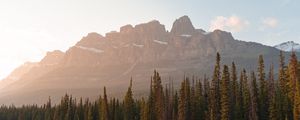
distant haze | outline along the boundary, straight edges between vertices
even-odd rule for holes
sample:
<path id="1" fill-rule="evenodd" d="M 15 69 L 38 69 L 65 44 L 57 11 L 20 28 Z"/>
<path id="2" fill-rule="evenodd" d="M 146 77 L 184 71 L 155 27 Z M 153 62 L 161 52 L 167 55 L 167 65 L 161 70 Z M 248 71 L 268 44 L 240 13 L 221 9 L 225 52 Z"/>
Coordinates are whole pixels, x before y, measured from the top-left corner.
<path id="1" fill-rule="evenodd" d="M 172 21 L 182 15 L 188 15 L 196 28 L 201 28 L 207 31 L 211 31 L 215 29 L 221 29 L 232 32 L 236 39 L 258 42 L 272 46 L 287 41 L 291 41 L 300 42 L 299 30 L 300 26 L 300 16 L 295 12 L 300 10 L 299 6 L 299 1 L 293 0 L 261 1 L 257 0 L 253 1 L 240 1 L 236 0 L 228 1 L 223 1 L 211 0 L 207 1 L 187 0 L 183 1 L 177 0 L 160 1 L 158 0 L 150 1 L 128 0 L 117 1 L 109 0 L 83 0 L 69 1 L 53 0 L 49 1 L 33 0 L 21 1 L 23 0 L 11 0 L 7 1 L 0 1 L 0 78 L 6 77 L 13 69 L 27 61 L 38 61 L 49 51 L 57 49 L 64 51 L 73 45 L 89 32 L 96 32 L 103 35 L 112 30 L 118 30 L 120 26 L 127 24 L 136 24 L 157 19 L 170 30 Z"/>

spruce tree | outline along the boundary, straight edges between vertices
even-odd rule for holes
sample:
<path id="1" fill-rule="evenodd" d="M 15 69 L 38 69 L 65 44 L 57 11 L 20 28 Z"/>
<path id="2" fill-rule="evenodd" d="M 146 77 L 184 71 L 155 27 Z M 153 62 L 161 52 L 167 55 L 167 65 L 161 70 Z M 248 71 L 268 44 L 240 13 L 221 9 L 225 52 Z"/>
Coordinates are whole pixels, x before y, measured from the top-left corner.
<path id="1" fill-rule="evenodd" d="M 262 120 L 267 120 L 268 118 L 268 108 L 267 91 L 267 84 L 265 78 L 264 62 L 263 57 L 262 55 L 259 56 L 258 65 L 258 73 L 259 89 L 259 99 L 258 97 L 259 103 L 259 110 L 258 108 L 259 114 L 259 119 Z"/>
<path id="2" fill-rule="evenodd" d="M 164 103 L 163 99 L 164 101 L 163 88 L 161 82 L 161 78 L 158 72 L 157 73 L 155 69 L 153 79 L 153 90 L 154 100 L 154 104 L 155 116 L 157 120 L 163 120 L 164 118 Z"/>
<path id="3" fill-rule="evenodd" d="M 155 120 L 156 118 L 155 117 L 154 108 L 155 110 L 154 104 L 155 106 L 154 102 L 154 98 L 153 85 L 153 77 L 151 77 L 150 86 L 150 94 L 149 95 L 147 104 L 148 108 L 147 111 L 148 109 L 148 120 Z"/>
<path id="4" fill-rule="evenodd" d="M 185 79 L 181 84 L 179 100 L 178 109 L 178 120 L 188 120 L 192 119 L 190 118 L 191 113 L 190 104 L 190 85 L 189 80 L 190 79 L 186 78 Z"/>
<path id="5" fill-rule="evenodd" d="M 224 65 L 222 77 L 221 84 L 220 92 L 221 92 L 221 120 L 228 120 L 230 119 L 229 115 L 230 105 L 230 99 L 229 95 L 230 96 L 229 92 L 230 78 L 228 68 L 226 65 Z"/>
<path id="6" fill-rule="evenodd" d="M 251 120 L 258 120 L 258 116 L 256 115 L 258 115 L 257 111 L 258 113 L 257 109 L 258 111 L 258 88 L 257 84 L 256 77 L 255 73 L 252 70 L 251 75 L 251 93 L 250 91 L 251 95 L 251 108 L 250 110 Z"/>
<path id="7" fill-rule="evenodd" d="M 290 62 L 288 68 L 289 66 L 289 84 L 290 88 L 289 95 L 291 99 L 293 107 L 293 116 L 294 120 L 300 119 L 300 87 L 298 77 L 298 64 L 297 57 L 295 53 L 296 52 L 292 52 L 291 59 L 290 57 Z"/>
<path id="8" fill-rule="evenodd" d="M 276 102 L 275 93 L 275 87 L 274 83 L 275 85 L 274 79 L 273 64 L 270 68 L 269 73 L 269 78 L 268 83 L 269 87 L 268 92 L 269 110 L 269 120 L 276 120 L 277 118 Z"/>
<path id="9" fill-rule="evenodd" d="M 220 108 L 220 62 L 221 58 L 219 53 L 217 53 L 216 58 L 216 63 L 214 69 L 213 77 L 211 78 L 213 78 L 211 84 L 211 100 L 210 107 L 211 105 L 210 110 L 211 108 L 210 115 L 212 120 L 216 120 L 220 119 L 220 110 L 219 112 Z"/>
<path id="10" fill-rule="evenodd" d="M 135 119 L 134 112 L 134 103 L 132 89 L 132 78 L 131 78 L 129 87 L 128 88 L 127 92 L 124 99 L 124 108 L 125 114 L 124 112 L 125 118 L 123 119 L 128 120 L 133 120 Z"/>
<path id="11" fill-rule="evenodd" d="M 149 120 L 149 115 L 148 117 L 149 114 L 148 113 L 149 109 L 148 111 L 149 108 L 147 103 L 144 99 L 143 97 L 141 100 L 141 113 L 140 111 L 141 120 Z"/>
<path id="12" fill-rule="evenodd" d="M 238 97 L 237 97 L 239 94 L 238 89 L 239 89 L 238 85 L 237 76 L 236 67 L 234 62 L 232 62 L 231 75 L 231 83 L 230 81 L 231 86 L 230 89 L 231 101 L 232 105 L 231 103 L 230 114 L 230 118 L 233 119 L 237 119 L 238 114 L 237 116 L 238 113 L 239 115 L 238 111 L 239 112 L 237 108 L 239 107 L 237 103 L 238 101 Z"/>
<path id="13" fill-rule="evenodd" d="M 288 99 L 288 82 L 286 72 L 285 59 L 284 54 L 283 56 L 283 51 L 280 51 L 279 62 L 279 75 L 278 73 L 279 77 L 278 75 L 279 87 L 279 109 L 281 112 L 277 114 L 279 114 L 279 118 L 281 119 L 285 119 L 287 117 L 288 113 L 289 100 Z"/>
<path id="14" fill-rule="evenodd" d="M 103 98 L 101 102 L 102 102 L 101 105 L 102 109 L 101 107 L 102 114 L 101 115 L 101 120 L 110 120 L 109 112 L 108 99 L 107 101 L 106 87 L 104 87 L 104 93 Z"/>

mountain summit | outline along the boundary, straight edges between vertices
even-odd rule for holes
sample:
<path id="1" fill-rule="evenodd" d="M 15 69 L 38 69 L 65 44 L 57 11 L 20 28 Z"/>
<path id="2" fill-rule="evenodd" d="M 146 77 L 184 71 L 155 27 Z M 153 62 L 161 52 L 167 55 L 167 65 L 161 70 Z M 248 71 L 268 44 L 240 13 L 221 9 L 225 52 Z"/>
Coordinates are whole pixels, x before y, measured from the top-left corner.
<path id="1" fill-rule="evenodd" d="M 191 21 L 189 17 L 187 16 L 184 16 L 180 17 L 178 20 L 177 18 L 173 24 L 171 31 L 172 34 L 177 35 L 189 35 L 193 34 L 195 30 L 194 26 L 193 26 Z"/>
<path id="2" fill-rule="evenodd" d="M 40 62 L 25 66 L 19 67 L 17 71 L 22 71 L 19 69 L 24 69 L 25 73 L 16 72 L 11 74 L 15 78 L 19 78 L 13 80 L 9 77 L 0 83 L 0 102 L 4 104 L 8 104 L 12 103 L 17 104 L 44 103 L 50 95 L 54 102 L 58 100 L 66 93 L 72 94 L 76 97 L 80 96 L 94 98 L 99 94 L 102 87 L 106 86 L 114 97 L 120 97 L 118 95 L 127 89 L 127 84 L 132 76 L 135 86 L 136 95 L 144 95 L 147 90 L 153 70 L 159 71 L 163 79 L 168 79 L 171 75 L 174 83 L 181 81 L 182 75 L 197 75 L 201 76 L 207 73 L 211 73 L 214 64 L 216 52 L 219 52 L 222 57 L 222 64 L 230 64 L 234 60 L 238 68 L 255 69 L 257 57 L 261 54 L 264 55 L 266 63 L 277 62 L 279 50 L 275 48 L 256 43 L 240 41 L 233 38 L 232 34 L 229 32 L 218 30 L 211 32 L 206 32 L 200 29 L 195 29 L 191 21 L 187 15 L 176 19 L 170 32 L 168 32 L 160 22 L 156 20 L 136 25 L 126 25 L 121 27 L 119 32 L 115 31 L 107 33 L 103 36 L 97 33 L 90 33 L 73 46 L 64 52 L 56 51 L 47 54 L 44 59 Z M 275 65 L 275 71 L 278 65 Z M 169 82 L 163 80 L 163 83 Z M 33 102 L 32 98 L 35 98 Z"/>
<path id="3" fill-rule="evenodd" d="M 299 52 L 300 52 L 300 44 L 296 43 L 293 41 L 289 41 L 282 43 L 278 45 L 275 45 L 274 47 L 280 50 L 290 52 L 294 50 L 294 51 Z"/>

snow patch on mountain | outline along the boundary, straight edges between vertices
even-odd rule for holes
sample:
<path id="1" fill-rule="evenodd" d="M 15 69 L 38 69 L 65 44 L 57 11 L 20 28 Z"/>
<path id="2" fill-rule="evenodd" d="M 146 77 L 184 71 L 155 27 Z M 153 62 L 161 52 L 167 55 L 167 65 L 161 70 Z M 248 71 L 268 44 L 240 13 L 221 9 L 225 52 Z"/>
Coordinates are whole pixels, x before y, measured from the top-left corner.
<path id="1" fill-rule="evenodd" d="M 145 45 L 141 45 L 139 44 L 133 43 L 133 46 L 141 48 L 145 47 L 143 46 Z"/>
<path id="2" fill-rule="evenodd" d="M 293 41 L 289 41 L 282 43 L 278 45 L 273 46 L 278 49 L 283 51 L 290 52 L 294 50 L 294 51 L 299 52 L 300 52 L 300 44 L 296 43 Z"/>
<path id="3" fill-rule="evenodd" d="M 152 40 L 156 43 L 165 45 L 169 44 L 167 42 L 156 40 Z"/>
<path id="4" fill-rule="evenodd" d="M 191 37 L 193 35 L 186 34 L 182 34 L 179 36 L 184 37 Z"/>
<path id="5" fill-rule="evenodd" d="M 76 46 L 74 47 L 78 48 L 89 51 L 97 53 L 103 53 L 104 51 L 100 49 L 92 48 L 81 46 Z"/>

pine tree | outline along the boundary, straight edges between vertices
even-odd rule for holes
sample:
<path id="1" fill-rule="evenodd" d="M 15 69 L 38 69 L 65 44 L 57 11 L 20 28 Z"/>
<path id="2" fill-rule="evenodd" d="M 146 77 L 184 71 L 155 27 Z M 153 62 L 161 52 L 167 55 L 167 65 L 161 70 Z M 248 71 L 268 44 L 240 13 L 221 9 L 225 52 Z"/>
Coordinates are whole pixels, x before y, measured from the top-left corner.
<path id="1" fill-rule="evenodd" d="M 141 100 L 141 113 L 140 111 L 141 120 L 149 120 L 148 112 L 149 110 L 148 111 L 149 108 L 147 103 L 144 99 L 143 97 Z"/>
<path id="2" fill-rule="evenodd" d="M 220 119 L 220 110 L 219 112 L 220 108 L 220 62 L 221 58 L 219 53 L 217 53 L 216 59 L 216 63 L 215 65 L 213 77 L 211 85 L 211 94 L 210 99 L 211 101 L 210 110 L 211 108 L 210 113 L 211 120 L 216 120 Z"/>
<path id="3" fill-rule="evenodd" d="M 267 89 L 267 85 L 265 79 L 264 63 L 263 56 L 261 55 L 259 56 L 258 67 L 258 76 L 259 86 L 260 84 L 259 89 L 259 99 L 258 97 L 259 103 L 259 119 L 262 120 L 267 120 L 268 118 L 268 110 Z"/>
<path id="4" fill-rule="evenodd" d="M 133 120 L 135 119 L 134 112 L 134 101 L 132 95 L 133 97 L 132 92 L 132 77 L 130 81 L 130 86 L 129 86 L 126 94 L 124 100 L 124 108 L 125 114 L 124 112 L 125 118 L 123 119 L 128 120 Z"/>
<path id="5" fill-rule="evenodd" d="M 296 52 L 292 52 L 291 59 L 290 57 L 289 70 L 289 84 L 290 88 L 289 95 L 292 101 L 293 109 L 293 116 L 294 120 L 300 119 L 300 87 L 298 77 L 298 64 L 297 57 L 295 53 Z"/>
<path id="6" fill-rule="evenodd" d="M 289 103 L 288 96 L 287 92 L 288 94 L 288 82 L 286 72 L 285 59 L 284 54 L 283 56 L 283 51 L 280 51 L 279 62 L 279 75 L 278 73 L 279 77 L 278 75 L 279 81 L 278 79 L 279 83 L 279 111 L 281 111 L 281 112 L 277 114 L 279 114 L 279 118 L 281 119 L 285 119 L 287 117 L 288 113 L 288 109 Z"/>
<path id="7" fill-rule="evenodd" d="M 108 99 L 107 101 L 106 87 L 104 87 L 104 92 L 103 99 L 100 101 L 102 102 L 101 105 L 101 120 L 110 120 L 109 112 Z"/>
<path id="8" fill-rule="evenodd" d="M 158 72 L 154 71 L 153 82 L 153 90 L 154 100 L 154 104 L 155 116 L 157 120 L 163 120 L 164 118 L 164 100 L 163 102 L 164 97 L 163 92 L 163 88 L 161 84 L 161 77 L 160 77 Z"/>
<path id="9" fill-rule="evenodd" d="M 268 93 L 269 109 L 269 120 L 276 120 L 277 118 L 276 114 L 277 115 L 276 105 L 275 92 L 274 77 L 273 66 L 271 66 L 269 72 L 269 84 L 268 82 L 269 87 L 268 92 L 270 93 Z"/>
<path id="10" fill-rule="evenodd" d="M 243 104 L 242 104 L 244 120 L 245 118 L 246 120 L 250 118 L 251 117 L 250 114 L 250 92 L 248 84 L 248 79 L 247 74 L 245 69 L 243 69 L 242 73 L 242 77 L 243 77 L 241 82 L 243 82 L 242 85 L 242 91 L 243 101 L 242 99 L 243 103 L 242 101 Z"/>
<path id="11" fill-rule="evenodd" d="M 150 95 L 149 95 L 147 104 L 148 108 L 147 111 L 148 109 L 148 120 L 155 120 L 156 119 L 155 117 L 154 108 L 155 110 L 154 106 L 155 104 L 154 103 L 154 99 L 153 84 L 153 80 L 151 79 L 153 79 L 151 76 L 150 89 Z"/>
<path id="12" fill-rule="evenodd" d="M 195 107 L 194 109 L 195 115 L 195 119 L 197 120 L 201 120 L 205 118 L 205 106 L 204 108 L 205 104 L 205 99 L 203 95 L 203 88 L 200 80 L 199 79 L 196 83 L 195 88 L 195 95 L 194 99 L 195 103 L 194 105 L 191 105 Z"/>
<path id="13" fill-rule="evenodd" d="M 190 104 L 190 85 L 189 80 L 190 79 L 186 78 L 185 79 L 181 84 L 180 95 L 179 99 L 178 112 L 178 120 L 188 120 L 192 119 L 190 118 L 191 113 Z"/>
<path id="14" fill-rule="evenodd" d="M 88 110 L 87 120 L 93 120 L 94 119 L 92 107 L 93 106 L 89 105 Z"/>
<path id="15" fill-rule="evenodd" d="M 225 65 L 224 65 L 222 77 L 220 92 L 221 92 L 221 120 L 229 120 L 230 116 L 229 118 L 230 103 L 229 98 L 230 100 L 229 96 L 230 78 L 228 70 L 228 67 Z"/>
<path id="16" fill-rule="evenodd" d="M 204 88 L 203 91 L 204 89 L 203 93 L 204 95 L 203 94 L 204 100 L 204 104 L 203 102 L 204 106 L 205 118 L 209 118 L 208 114 L 209 116 L 209 100 L 210 102 L 209 98 L 210 86 L 210 82 L 209 84 L 208 77 L 207 79 L 205 74 L 204 76 Z"/>
<path id="17" fill-rule="evenodd" d="M 250 113 L 251 119 L 249 120 L 258 120 L 257 112 L 259 111 L 257 111 L 258 107 L 258 88 L 257 84 L 256 77 L 255 73 L 252 70 L 251 75 L 251 93 L 250 91 L 251 95 L 251 106 Z"/>
<path id="18" fill-rule="evenodd" d="M 238 101 L 238 97 L 237 97 L 239 94 L 237 76 L 235 63 L 233 62 L 232 61 L 231 77 L 231 83 L 230 81 L 231 87 L 230 86 L 231 92 L 230 91 L 231 96 L 231 101 L 232 105 L 231 103 L 230 114 L 230 118 L 233 119 L 237 119 L 237 117 L 239 113 L 238 114 L 239 110 L 237 108 L 239 107 L 237 103 Z"/>
<path id="19" fill-rule="evenodd" d="M 173 110 L 173 116 L 174 120 L 178 120 L 179 112 L 178 108 L 179 110 L 179 99 L 178 94 L 176 91 L 174 97 L 174 101 L 173 104 L 174 102 L 173 107 L 174 105 Z"/>

